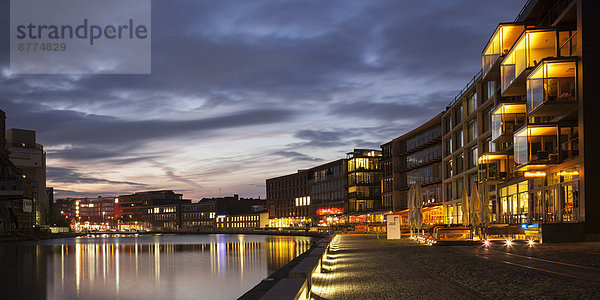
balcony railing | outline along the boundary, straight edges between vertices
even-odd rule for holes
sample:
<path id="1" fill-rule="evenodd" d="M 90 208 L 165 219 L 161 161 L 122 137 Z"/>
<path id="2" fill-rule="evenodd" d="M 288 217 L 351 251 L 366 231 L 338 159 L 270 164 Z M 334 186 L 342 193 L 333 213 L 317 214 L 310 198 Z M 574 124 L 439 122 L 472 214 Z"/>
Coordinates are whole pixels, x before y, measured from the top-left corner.
<path id="1" fill-rule="evenodd" d="M 558 51 L 559 47 L 575 33 L 574 31 L 563 31 L 534 29 L 536 30 L 527 30 L 523 32 L 515 44 L 503 60 L 501 64 L 501 92 L 502 96 L 516 96 L 525 94 L 525 79 L 531 69 L 537 65 L 542 59 L 547 58 L 555 57 L 559 55 Z"/>
<path id="2" fill-rule="evenodd" d="M 488 73 L 496 64 L 499 58 L 507 54 L 517 39 L 522 33 L 525 27 L 524 25 L 507 23 L 505 24 L 499 24 L 494 33 L 488 42 L 482 54 L 482 74 L 484 78 Z"/>
<path id="3" fill-rule="evenodd" d="M 555 115 L 564 111 L 566 107 L 556 105 L 558 104 L 574 105 L 577 101 L 576 94 L 576 64 L 574 59 L 551 59 L 542 61 L 531 73 L 527 79 L 527 112 L 530 117 L 535 111 L 535 116 L 544 116 Z"/>

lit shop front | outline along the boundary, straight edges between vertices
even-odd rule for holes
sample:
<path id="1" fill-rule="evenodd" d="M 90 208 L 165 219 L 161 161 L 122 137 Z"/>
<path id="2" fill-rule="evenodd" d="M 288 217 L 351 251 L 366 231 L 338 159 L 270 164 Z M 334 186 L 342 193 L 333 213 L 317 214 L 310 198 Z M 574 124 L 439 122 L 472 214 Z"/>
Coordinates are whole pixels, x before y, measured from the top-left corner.
<path id="1" fill-rule="evenodd" d="M 421 210 L 423 217 L 423 227 L 430 227 L 439 224 L 443 224 L 444 216 L 444 210 L 442 204 L 435 204 L 422 207 Z M 400 224 L 401 228 L 408 228 L 408 215 L 409 211 L 410 210 L 406 209 L 392 214 L 400 216 Z"/>
<path id="2" fill-rule="evenodd" d="M 349 225 L 354 226 L 354 231 L 359 232 L 385 232 L 387 228 L 386 223 L 386 215 L 391 214 L 391 211 L 378 211 L 380 212 L 364 213 L 357 213 L 351 214 L 347 216 Z"/>
<path id="3" fill-rule="evenodd" d="M 580 200 L 579 189 L 579 169 L 574 169 L 566 170 L 547 174 L 540 172 L 539 176 L 545 175 L 547 176 L 533 179 L 531 184 L 532 188 L 530 192 L 531 203 L 532 205 L 530 222 L 551 223 L 576 222 L 581 222 Z"/>
<path id="4" fill-rule="evenodd" d="M 527 171 L 522 174 L 527 179 L 522 181 L 505 186 L 499 186 L 498 191 L 498 206 L 499 218 L 497 222 L 507 224 L 555 223 L 572 222 L 581 222 L 579 186 L 579 169 L 572 169 L 549 173 L 545 171 Z"/>
<path id="5" fill-rule="evenodd" d="M 76 231 L 78 232 L 85 231 L 108 231 L 112 228 L 111 227 L 108 223 L 91 223 L 88 221 L 84 222 L 78 222 L 71 224 L 71 228 Z"/>
<path id="6" fill-rule="evenodd" d="M 347 222 L 343 216 L 344 208 L 320 208 L 316 210 L 317 220 L 317 225 L 322 227 L 333 226 L 337 226 L 345 224 Z"/>
<path id="7" fill-rule="evenodd" d="M 287 218 L 279 218 L 269 219 L 269 223 L 268 227 L 273 228 L 307 228 L 309 227 L 311 223 L 311 219 L 302 217 L 289 217 Z"/>
<path id="8" fill-rule="evenodd" d="M 143 223 L 136 221 L 129 223 L 119 223 L 117 227 L 119 231 L 143 231 L 144 229 Z"/>

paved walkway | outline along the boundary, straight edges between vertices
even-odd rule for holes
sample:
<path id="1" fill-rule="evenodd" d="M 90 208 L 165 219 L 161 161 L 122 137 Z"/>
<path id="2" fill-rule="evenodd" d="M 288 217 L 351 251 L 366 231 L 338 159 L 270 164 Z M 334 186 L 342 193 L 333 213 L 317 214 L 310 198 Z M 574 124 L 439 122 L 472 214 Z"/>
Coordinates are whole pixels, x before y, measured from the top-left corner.
<path id="1" fill-rule="evenodd" d="M 313 275 L 313 293 L 315 299 L 473 299 L 569 297 L 600 298 L 600 285 L 597 281 L 584 278 L 575 278 L 519 266 L 484 257 L 477 246 L 460 248 L 452 247 L 433 247 L 416 244 L 405 239 L 399 241 L 377 240 L 375 236 L 365 235 L 339 235 L 332 245 L 334 250 L 323 263 L 329 272 Z M 525 265 L 528 260 L 521 257 L 515 257 L 513 261 Z M 494 252 L 495 258 L 503 257 Z M 531 260 L 539 266 L 540 261 Z M 560 273 L 565 269 L 554 270 Z"/>

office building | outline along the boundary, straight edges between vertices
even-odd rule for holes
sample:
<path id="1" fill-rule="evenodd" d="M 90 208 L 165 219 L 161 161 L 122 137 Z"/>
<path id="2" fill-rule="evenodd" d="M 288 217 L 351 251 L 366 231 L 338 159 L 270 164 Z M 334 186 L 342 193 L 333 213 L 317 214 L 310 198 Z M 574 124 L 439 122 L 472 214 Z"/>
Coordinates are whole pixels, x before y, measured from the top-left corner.
<path id="1" fill-rule="evenodd" d="M 264 228 L 268 227 L 269 222 L 268 217 L 268 212 L 265 210 L 261 211 L 251 212 L 248 213 L 231 215 L 219 215 L 216 219 L 216 228 L 221 229 L 242 230 L 246 230 Z"/>
<path id="2" fill-rule="evenodd" d="M 6 138 L 8 150 L 8 155 L 10 160 L 21 172 L 31 184 L 32 188 L 32 204 L 35 217 L 34 223 L 37 226 L 47 225 L 48 206 L 48 202 L 46 190 L 46 154 L 41 144 L 36 143 L 36 131 L 19 129 L 9 129 L 6 134 Z"/>
<path id="3" fill-rule="evenodd" d="M 215 228 L 216 208 L 216 201 L 200 201 L 200 202 L 181 205 L 181 229 L 188 231 L 195 231 L 208 229 Z"/>
<path id="4" fill-rule="evenodd" d="M 35 223 L 33 209 L 33 187 L 31 179 L 19 169 L 15 165 L 9 158 L 5 130 L 5 123 L 6 117 L 4 112 L 0 109 L 0 232 L 13 232 L 17 231 L 30 230 Z"/>
<path id="5" fill-rule="evenodd" d="M 270 227 L 306 227 L 311 225 L 311 206 L 310 188 L 307 183 L 308 179 L 308 172 L 305 170 L 300 170 L 296 173 L 282 176 L 266 180 L 266 190 L 267 200 L 266 205 L 269 212 Z"/>
<path id="6" fill-rule="evenodd" d="M 348 213 L 361 212 L 377 210 L 382 208 L 381 189 L 381 180 L 382 176 L 381 165 L 381 160 L 382 154 L 380 150 L 364 149 L 354 149 L 354 151 L 347 153 L 347 157 L 348 197 Z"/>
<path id="7" fill-rule="evenodd" d="M 180 204 L 190 203 L 191 201 L 182 199 L 183 194 L 178 194 L 171 190 L 162 190 L 158 191 L 139 192 L 129 195 L 122 195 L 116 198 L 115 199 L 115 216 L 118 222 L 119 229 L 124 230 L 140 230 L 144 229 L 143 223 L 145 220 L 145 215 L 148 207 L 161 205 Z"/>
<path id="8" fill-rule="evenodd" d="M 348 188 L 347 163 L 346 159 L 340 159 L 307 170 L 307 184 L 309 187 L 309 195 L 311 208 L 309 217 L 312 217 L 312 223 L 323 226 L 327 226 L 338 225 L 344 222 L 343 214 L 347 211 Z"/>

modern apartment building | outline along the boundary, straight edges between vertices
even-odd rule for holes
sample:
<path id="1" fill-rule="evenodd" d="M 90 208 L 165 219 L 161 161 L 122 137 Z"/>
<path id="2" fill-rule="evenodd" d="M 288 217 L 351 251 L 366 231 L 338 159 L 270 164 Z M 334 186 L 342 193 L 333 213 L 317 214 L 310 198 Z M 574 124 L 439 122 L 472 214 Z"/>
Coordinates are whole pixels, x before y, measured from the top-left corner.
<path id="1" fill-rule="evenodd" d="M 442 179 L 442 127 L 442 112 L 419 127 L 387 143 L 382 145 L 382 167 L 383 171 L 382 186 L 382 199 L 384 208 L 391 208 L 395 211 L 407 208 L 408 192 L 410 186 L 420 183 L 422 187 L 423 197 L 425 204 L 442 203 L 441 187 Z"/>
<path id="2" fill-rule="evenodd" d="M 591 137 L 596 125 L 594 118 L 600 109 L 596 103 L 600 97 L 600 92 L 594 84 L 598 79 L 600 32 L 600 21 L 594 13 L 600 10 L 600 2 L 587 0 L 558 1 L 546 0 L 529 0 L 514 22 L 499 24 L 482 52 L 482 70 L 450 104 L 443 117 L 443 163 L 445 215 L 447 223 L 461 223 L 460 198 L 465 188 L 470 195 L 476 183 L 485 188 L 493 223 L 513 225 L 538 224 L 544 241 L 596 239 L 600 237 L 600 202 L 596 201 L 600 191 L 592 185 L 600 179 L 597 142 Z"/>
<path id="3" fill-rule="evenodd" d="M 462 224 L 461 198 L 465 189 L 469 198 L 478 181 L 478 171 L 479 157 L 495 150 L 491 141 L 490 112 L 494 106 L 494 93 L 496 86 L 492 84 L 483 84 L 479 72 L 454 99 L 447 108 L 442 117 L 442 128 L 443 132 L 442 143 L 443 156 L 442 165 L 444 212 L 444 223 L 453 224 Z"/>

